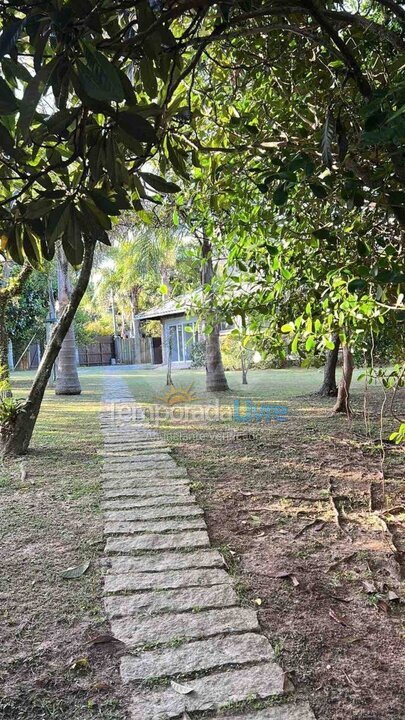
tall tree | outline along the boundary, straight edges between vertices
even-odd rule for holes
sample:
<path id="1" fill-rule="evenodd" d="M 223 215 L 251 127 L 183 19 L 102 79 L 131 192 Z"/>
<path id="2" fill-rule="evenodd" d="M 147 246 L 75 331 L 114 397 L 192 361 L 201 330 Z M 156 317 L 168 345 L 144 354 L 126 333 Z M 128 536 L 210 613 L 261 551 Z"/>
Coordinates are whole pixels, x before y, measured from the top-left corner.
<path id="1" fill-rule="evenodd" d="M 336 381 L 336 370 L 340 344 L 340 340 L 338 332 L 332 335 L 332 341 L 334 345 L 333 349 L 327 350 L 326 355 L 326 359 L 324 369 L 324 377 L 322 385 L 319 391 L 319 395 L 324 396 L 337 396 L 338 388 Z"/>
<path id="2" fill-rule="evenodd" d="M 77 368 L 77 351 L 75 337 L 74 322 L 72 322 L 64 338 L 58 355 L 57 366 L 57 376 L 55 390 L 56 395 L 77 395 L 81 393 L 81 388 Z M 62 248 L 58 247 L 56 252 L 57 262 L 58 288 L 58 299 L 60 312 L 64 311 L 68 305 L 71 299 L 72 289 L 69 274 L 69 264 Z"/>
<path id="3" fill-rule="evenodd" d="M 220 392 L 229 390 L 229 388 L 224 369 L 222 359 L 220 343 L 220 327 L 219 322 L 214 320 L 212 324 L 206 332 L 206 389 L 210 392 Z M 212 245 L 208 237 L 204 235 L 201 242 L 202 267 L 201 274 L 202 286 L 211 287 L 214 275 L 214 269 L 212 253 Z M 210 290 L 210 295 L 211 313 L 214 309 L 214 299 L 212 290 Z"/>
<path id="4" fill-rule="evenodd" d="M 7 387 L 6 393 L 11 395 L 10 378 L 10 371 L 8 363 L 8 348 L 9 336 L 7 328 L 7 313 L 10 302 L 21 294 L 24 284 L 34 269 L 27 262 L 17 276 L 13 276 L 6 272 L 3 265 L 3 281 L 0 288 L 0 383 L 3 388 Z"/>

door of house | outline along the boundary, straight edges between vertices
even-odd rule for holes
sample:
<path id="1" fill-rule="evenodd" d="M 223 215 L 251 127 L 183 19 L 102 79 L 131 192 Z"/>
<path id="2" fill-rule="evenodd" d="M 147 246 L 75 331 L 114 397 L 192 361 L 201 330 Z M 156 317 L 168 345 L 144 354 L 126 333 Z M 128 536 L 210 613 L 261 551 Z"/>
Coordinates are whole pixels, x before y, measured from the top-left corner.
<path id="1" fill-rule="evenodd" d="M 179 322 L 169 325 L 169 344 L 170 354 L 172 362 L 183 362 L 191 360 L 191 350 L 195 333 L 189 331 L 190 323 L 186 322 Z"/>

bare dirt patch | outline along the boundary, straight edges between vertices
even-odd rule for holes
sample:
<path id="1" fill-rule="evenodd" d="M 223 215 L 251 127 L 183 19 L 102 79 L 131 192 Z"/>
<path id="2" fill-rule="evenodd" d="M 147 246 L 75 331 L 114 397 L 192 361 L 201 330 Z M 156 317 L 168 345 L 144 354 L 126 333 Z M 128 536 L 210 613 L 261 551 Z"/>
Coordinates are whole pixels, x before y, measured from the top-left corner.
<path id="1" fill-rule="evenodd" d="M 355 415 L 350 423 L 343 417 L 330 416 L 330 403 L 312 396 L 285 401 L 289 409 L 289 422 L 266 425 L 240 424 L 227 425 L 212 427 L 202 424 L 180 428 L 177 437 L 174 424 L 166 426 L 179 461 L 185 463 L 206 513 L 211 540 L 224 551 L 232 571 L 236 572 L 243 601 L 257 606 L 263 631 L 267 634 L 299 694 L 310 701 L 317 717 L 327 720 L 359 719 L 364 720 L 404 720 L 403 700 L 405 692 L 405 645 L 404 638 L 405 598 L 403 552 L 405 548 L 405 468 L 403 451 L 391 444 L 386 444 L 385 483 L 386 502 L 383 511 L 370 512 L 370 488 L 381 492 L 379 433 L 378 429 L 379 395 L 371 392 L 371 437 L 366 437 L 360 395 L 354 398 Z M 393 424 L 387 420 L 383 438 L 388 439 Z"/>
<path id="2" fill-rule="evenodd" d="M 102 446 L 98 420 L 100 388 L 85 377 L 83 395 L 73 398 L 55 397 L 50 391 L 44 404 L 32 449 L 23 462 L 10 463 L 0 469 L 1 539 L 0 552 L 1 574 L 0 597 L 1 642 L 0 647 L 0 718 L 16 720 L 58 719 L 87 720 L 98 718 L 105 720 L 123 720 L 125 716 L 118 670 L 120 646 L 108 638 L 109 631 L 101 602 L 102 581 L 103 525 L 99 504 L 101 494 L 99 480 L 100 458 L 96 451 Z M 67 568 L 91 561 L 86 574 L 77 579 L 63 579 L 62 574 Z"/>

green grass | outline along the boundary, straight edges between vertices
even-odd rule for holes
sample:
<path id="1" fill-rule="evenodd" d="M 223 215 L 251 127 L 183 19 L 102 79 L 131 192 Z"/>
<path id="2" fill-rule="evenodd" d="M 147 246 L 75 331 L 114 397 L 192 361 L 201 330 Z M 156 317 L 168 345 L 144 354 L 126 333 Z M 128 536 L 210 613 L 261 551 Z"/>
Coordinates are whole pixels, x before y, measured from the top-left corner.
<path id="1" fill-rule="evenodd" d="M 52 387 L 47 389 L 28 454 L 21 460 L 7 462 L 0 468 L 1 536 L 0 560 L 2 568 L 0 590 L 4 599 L 2 607 L 5 639 L 0 648 L 2 691 L 0 699 L 0 715 L 18 720 L 35 720 L 46 717 L 61 720 L 90 720 L 97 717 L 106 720 L 123 720 L 118 671 L 118 659 L 87 646 L 88 639 L 108 630 L 101 598 L 103 568 L 99 562 L 103 552 L 103 522 L 100 510 L 101 490 L 100 479 L 102 438 L 99 421 L 102 374 L 85 369 L 81 374 L 82 394 L 78 396 L 56 396 Z M 13 373 L 12 386 L 15 397 L 25 397 L 34 373 Z M 74 659 L 88 657 L 89 671 L 77 687 L 69 667 Z M 60 576 L 63 570 L 89 560 L 90 569 L 78 580 L 65 580 Z M 15 643 L 15 629 L 19 626 L 21 630 Z"/>

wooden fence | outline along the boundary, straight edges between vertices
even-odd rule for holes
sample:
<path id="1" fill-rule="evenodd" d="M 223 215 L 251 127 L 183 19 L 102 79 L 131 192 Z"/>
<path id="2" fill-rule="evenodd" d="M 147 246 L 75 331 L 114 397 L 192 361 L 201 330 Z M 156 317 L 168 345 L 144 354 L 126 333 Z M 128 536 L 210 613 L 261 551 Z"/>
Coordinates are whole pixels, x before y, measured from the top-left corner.
<path id="1" fill-rule="evenodd" d="M 154 363 L 153 345 L 151 337 L 141 337 L 139 343 L 139 357 L 136 356 L 135 342 L 134 338 L 127 338 L 115 337 L 115 352 L 116 362 L 122 364 L 150 364 Z"/>

